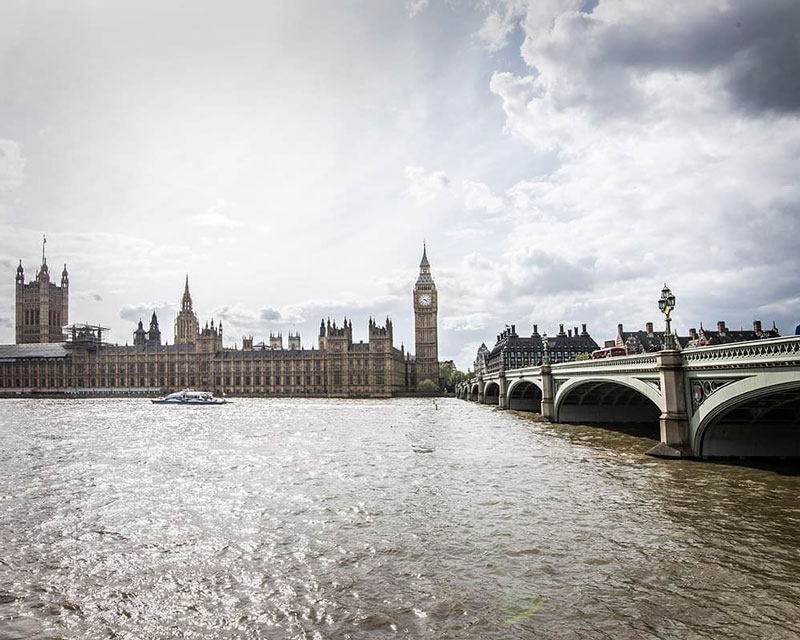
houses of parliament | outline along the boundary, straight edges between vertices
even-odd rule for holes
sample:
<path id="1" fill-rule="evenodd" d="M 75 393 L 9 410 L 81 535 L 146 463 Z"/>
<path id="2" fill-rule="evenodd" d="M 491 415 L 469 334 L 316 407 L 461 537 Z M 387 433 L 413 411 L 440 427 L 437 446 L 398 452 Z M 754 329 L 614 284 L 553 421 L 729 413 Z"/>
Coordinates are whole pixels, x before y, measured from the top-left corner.
<path id="1" fill-rule="evenodd" d="M 368 341 L 354 342 L 352 321 L 345 318 L 341 324 L 322 319 L 315 348 L 303 348 L 299 334 L 290 333 L 285 347 L 282 334 L 270 334 L 269 341 L 255 344 L 252 335 L 242 338 L 242 349 L 223 346 L 223 323 L 200 323 L 195 312 L 187 275 L 175 324 L 173 344 L 164 343 L 157 316 L 153 312 L 147 330 L 140 319 L 130 346 L 105 343 L 103 326 L 69 323 L 69 276 L 64 264 L 60 286 L 51 281 L 43 244 L 42 261 L 33 280 L 27 283 L 21 260 L 16 273 L 16 345 L 0 345 L 0 396 L 46 394 L 63 396 L 158 394 L 191 387 L 226 395 L 348 397 L 388 397 L 413 391 L 425 378 L 438 383 L 438 298 L 425 247 L 413 296 L 416 356 L 394 346 L 392 321 L 387 317 L 382 325 L 370 318 L 368 325 Z"/>

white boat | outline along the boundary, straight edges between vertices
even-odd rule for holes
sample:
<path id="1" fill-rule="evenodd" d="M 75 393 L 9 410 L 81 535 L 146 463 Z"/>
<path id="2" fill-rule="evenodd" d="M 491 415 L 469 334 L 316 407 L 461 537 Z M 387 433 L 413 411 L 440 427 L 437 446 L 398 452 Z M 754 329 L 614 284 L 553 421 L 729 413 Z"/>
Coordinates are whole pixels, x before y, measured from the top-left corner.
<path id="1" fill-rule="evenodd" d="M 170 394 L 164 397 L 156 399 L 152 399 L 151 402 L 157 404 L 197 405 L 205 406 L 220 405 L 228 403 L 227 399 L 214 397 L 212 392 L 204 391 L 198 391 L 187 389 Z"/>

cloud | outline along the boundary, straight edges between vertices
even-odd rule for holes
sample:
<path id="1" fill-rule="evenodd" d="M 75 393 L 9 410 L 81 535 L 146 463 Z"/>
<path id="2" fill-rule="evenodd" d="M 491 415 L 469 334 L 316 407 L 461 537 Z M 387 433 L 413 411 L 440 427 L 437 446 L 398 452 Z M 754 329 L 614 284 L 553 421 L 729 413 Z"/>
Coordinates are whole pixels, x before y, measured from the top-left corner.
<path id="1" fill-rule="evenodd" d="M 75 290 L 70 292 L 70 296 L 71 296 L 73 300 L 78 299 L 90 300 L 97 302 L 102 302 L 103 298 L 102 294 L 95 290 Z"/>
<path id="2" fill-rule="evenodd" d="M 441 320 L 442 328 L 446 330 L 461 331 L 473 331 L 485 329 L 492 318 L 492 314 L 485 312 L 477 312 L 477 313 L 455 316 L 443 316 Z"/>
<path id="3" fill-rule="evenodd" d="M 489 51 L 499 51 L 507 46 L 510 34 L 517 28 L 520 18 L 525 14 L 526 0 L 501 0 L 487 6 L 488 12 L 477 35 Z"/>
<path id="4" fill-rule="evenodd" d="M 503 199 L 493 194 L 487 185 L 478 182 L 468 181 L 463 181 L 464 197 L 464 201 L 465 207 L 469 210 L 486 212 L 488 214 L 493 215 L 501 212 L 504 208 L 504 204 Z"/>
<path id="5" fill-rule="evenodd" d="M 417 15 L 426 9 L 429 4 L 429 0 L 407 0 L 406 7 L 410 16 L 413 17 Z"/>
<path id="6" fill-rule="evenodd" d="M 443 170 L 427 173 L 423 167 L 413 166 L 407 166 L 405 169 L 405 174 L 409 182 L 408 193 L 420 204 L 426 203 L 432 200 L 450 188 L 451 181 Z"/>
<path id="7" fill-rule="evenodd" d="M 194 216 L 194 221 L 197 225 L 231 229 L 243 226 L 241 222 L 230 217 L 227 213 L 229 207 L 227 202 L 223 199 L 218 199 L 214 205 L 205 213 Z"/>
<path id="8" fill-rule="evenodd" d="M 9 328 L 9 329 L 14 327 L 14 324 L 11 318 L 9 317 L 0 316 L 0 327 Z"/>
<path id="9" fill-rule="evenodd" d="M 798 4 L 775 0 L 763 4 L 702 2 L 671 5 L 656 13 L 643 4 L 601 2 L 587 12 L 582 2 L 529 2 L 523 22 L 526 37 L 522 50 L 527 73 L 493 72 L 489 89 L 500 98 L 507 135 L 529 145 L 535 158 L 554 158 L 553 167 L 515 182 L 505 190 L 509 232 L 498 240 L 502 248 L 489 266 L 464 263 L 461 274 L 484 305 L 547 323 L 588 321 L 608 332 L 617 322 L 636 323 L 653 319 L 658 289 L 665 279 L 680 298 L 677 323 L 695 324 L 709 313 L 734 315 L 772 308 L 788 324 L 797 288 L 784 276 L 800 269 L 794 238 L 800 233 L 800 190 L 790 168 L 800 164 L 800 116 L 795 104 L 797 46 Z M 744 307 L 732 305 L 729 300 L 748 301 Z M 750 78 L 754 86 L 741 85 L 740 78 Z"/>
<path id="10" fill-rule="evenodd" d="M 756 4 L 742 0 L 725 3 L 709 0 L 674 3 L 655 12 L 644 4 L 601 1 L 591 12 L 584 12 L 580 0 L 565 2 L 530 0 L 524 22 L 527 35 L 521 51 L 525 61 L 538 71 L 535 86 L 549 94 L 560 110 L 584 106 L 605 117 L 623 117 L 640 110 L 647 110 L 660 89 L 653 84 L 654 77 L 662 74 L 668 76 L 703 77 L 701 92 L 717 91 L 719 99 L 728 99 L 733 108 L 753 111 L 800 112 L 800 84 L 797 80 L 797 61 L 800 57 L 800 42 L 796 36 L 800 18 L 800 5 L 792 0 L 765 0 Z"/>
<path id="11" fill-rule="evenodd" d="M 14 190 L 22 185 L 24 177 L 24 173 L 25 161 L 22 156 L 19 143 L 13 140 L 0 139 L 0 192 Z"/>
<path id="12" fill-rule="evenodd" d="M 306 323 L 305 318 L 295 309 L 288 309 L 283 312 L 270 306 L 264 306 L 255 311 L 242 306 L 223 306 L 214 310 L 213 316 L 222 320 L 229 325 L 234 332 L 241 331 L 262 335 L 266 332 L 270 325 L 294 325 Z"/>
<path id="13" fill-rule="evenodd" d="M 162 334 L 167 326 L 166 320 L 172 318 L 175 314 L 177 306 L 171 303 L 162 301 L 163 302 L 156 302 L 132 304 L 126 304 L 120 309 L 119 316 L 121 319 L 136 323 L 141 319 L 148 324 L 153 311 L 157 315 Z"/>

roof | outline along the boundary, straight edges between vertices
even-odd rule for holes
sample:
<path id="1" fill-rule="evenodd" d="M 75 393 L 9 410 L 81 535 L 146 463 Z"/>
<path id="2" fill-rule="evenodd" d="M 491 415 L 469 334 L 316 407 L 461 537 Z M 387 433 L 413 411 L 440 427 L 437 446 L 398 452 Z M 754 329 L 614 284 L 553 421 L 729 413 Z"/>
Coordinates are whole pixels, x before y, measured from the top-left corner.
<path id="1" fill-rule="evenodd" d="M 14 360 L 32 358 L 64 358 L 67 354 L 67 350 L 62 343 L 35 343 L 31 344 L 11 345 L 0 345 L 0 360 Z"/>
<path id="2" fill-rule="evenodd" d="M 598 346 L 588 333 L 573 335 L 565 333 L 560 333 L 554 336 L 547 336 L 548 350 L 577 350 L 581 349 L 596 350 Z M 502 352 L 504 348 L 534 351 L 541 351 L 542 345 L 542 338 L 538 334 L 527 337 L 520 337 L 515 334 L 504 338 L 497 342 L 488 355 L 489 359 Z"/>
<path id="3" fill-rule="evenodd" d="M 623 344 L 629 340 L 635 340 L 641 345 L 644 352 L 657 352 L 662 350 L 665 338 L 665 331 L 656 331 L 649 333 L 646 331 L 643 330 L 639 331 L 624 331 L 617 337 L 621 336 Z M 691 339 L 687 336 L 681 336 L 675 335 L 674 337 L 681 348 L 685 348 Z"/>

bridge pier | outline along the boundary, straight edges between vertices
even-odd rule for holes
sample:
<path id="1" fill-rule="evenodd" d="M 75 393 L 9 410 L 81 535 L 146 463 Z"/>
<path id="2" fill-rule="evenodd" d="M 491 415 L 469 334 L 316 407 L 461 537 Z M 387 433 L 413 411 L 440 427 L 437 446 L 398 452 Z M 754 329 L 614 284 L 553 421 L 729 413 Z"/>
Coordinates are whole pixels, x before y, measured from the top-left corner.
<path id="1" fill-rule="evenodd" d="M 657 356 L 658 369 L 663 402 L 661 415 L 659 421 L 661 442 L 646 453 L 650 455 L 669 458 L 694 457 L 691 445 L 687 408 L 684 375 L 681 352 L 676 350 L 661 351 Z"/>
<path id="2" fill-rule="evenodd" d="M 500 409 L 507 409 L 508 401 L 506 392 L 507 388 L 505 373 L 501 369 L 499 376 L 499 394 L 498 405 Z"/>
<path id="3" fill-rule="evenodd" d="M 554 398 L 553 378 L 550 364 L 543 364 L 541 367 L 542 391 L 541 410 L 541 416 L 550 421 L 556 421 L 555 411 Z"/>

